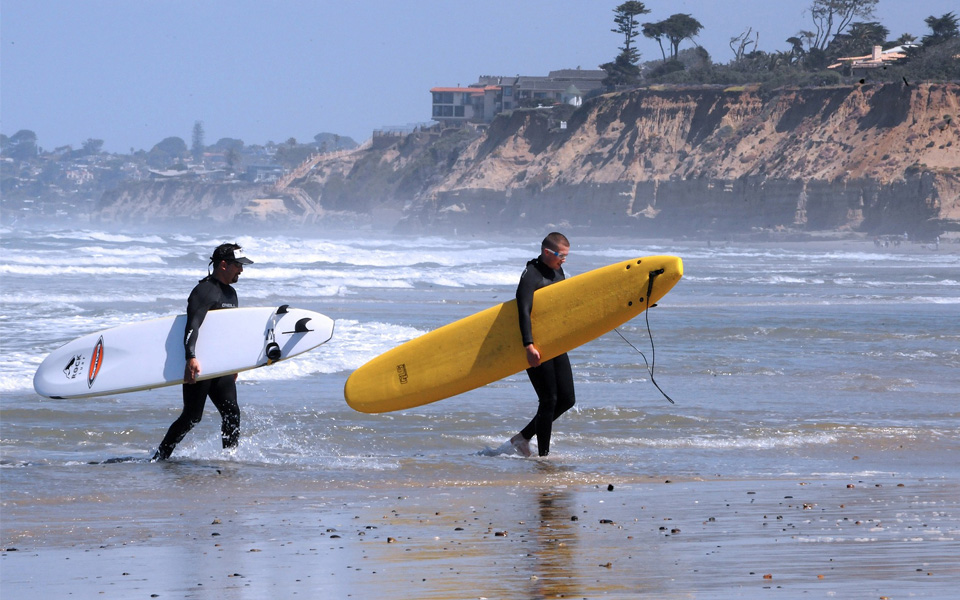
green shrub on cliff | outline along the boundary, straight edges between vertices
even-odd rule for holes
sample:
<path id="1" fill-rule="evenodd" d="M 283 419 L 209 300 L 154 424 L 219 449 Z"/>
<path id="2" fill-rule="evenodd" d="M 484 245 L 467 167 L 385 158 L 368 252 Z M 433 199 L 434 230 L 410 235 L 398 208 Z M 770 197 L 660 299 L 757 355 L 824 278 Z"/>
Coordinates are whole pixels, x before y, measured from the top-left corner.
<path id="1" fill-rule="evenodd" d="M 960 53 L 960 39 L 955 39 L 927 48 L 921 48 L 911 54 L 908 59 L 899 64 L 894 65 L 877 74 L 877 79 L 886 80 L 895 80 L 904 79 L 908 82 L 933 81 L 955 81 L 960 80 L 960 61 L 957 57 Z"/>

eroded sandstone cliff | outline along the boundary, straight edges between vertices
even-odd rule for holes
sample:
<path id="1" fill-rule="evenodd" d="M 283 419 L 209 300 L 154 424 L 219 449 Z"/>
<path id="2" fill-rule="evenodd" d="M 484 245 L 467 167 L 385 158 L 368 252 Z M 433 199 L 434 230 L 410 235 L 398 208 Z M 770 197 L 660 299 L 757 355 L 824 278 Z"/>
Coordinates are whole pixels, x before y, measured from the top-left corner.
<path id="1" fill-rule="evenodd" d="M 601 97 L 575 112 L 561 130 L 545 111 L 518 112 L 493 124 L 486 136 L 471 143 L 442 180 L 421 192 L 417 221 L 424 225 L 480 223 L 501 226 L 541 220 L 602 227 L 622 227 L 679 234 L 752 231 L 761 228 L 784 230 L 854 230 L 872 234 L 909 232 L 922 236 L 960 225 L 960 86 L 953 84 L 887 85 L 781 91 L 765 94 L 757 90 L 725 89 L 643 90 Z"/>
<path id="2" fill-rule="evenodd" d="M 279 212 L 250 211 L 250 205 L 277 190 L 247 188 L 218 191 L 212 188 L 177 189 L 175 184 L 143 184 L 122 189 L 101 201 L 101 218 L 118 220 L 184 213 L 197 217 L 214 210 L 220 218 L 298 219 L 301 223 L 359 223 L 408 231 L 439 231 L 460 228 L 504 232 L 520 228 L 540 230 L 547 226 L 586 227 L 599 231 L 705 236 L 764 231 L 801 236 L 810 232 L 845 231 L 873 235 L 909 232 L 919 238 L 960 231 L 960 84 L 906 84 L 764 91 L 752 88 L 644 89 L 598 97 L 574 111 L 571 107 L 516 111 L 498 117 L 486 131 L 449 130 L 375 139 L 359 150 L 322 159 L 306 177 L 293 183 Z"/>

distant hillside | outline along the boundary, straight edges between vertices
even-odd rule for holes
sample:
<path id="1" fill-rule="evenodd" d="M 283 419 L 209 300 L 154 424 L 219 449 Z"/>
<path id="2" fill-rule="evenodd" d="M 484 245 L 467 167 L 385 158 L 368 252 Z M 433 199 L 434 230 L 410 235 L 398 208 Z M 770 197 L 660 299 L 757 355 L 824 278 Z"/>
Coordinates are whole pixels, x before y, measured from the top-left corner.
<path id="1" fill-rule="evenodd" d="M 645 89 L 601 96 L 578 108 L 518 110 L 498 117 L 486 132 L 428 131 L 378 140 L 358 150 L 324 158 L 291 187 L 308 196 L 316 211 L 309 219 L 290 201 L 286 212 L 258 217 L 320 222 L 348 221 L 409 231 L 543 229 L 547 224 L 590 228 L 598 232 L 635 232 L 652 235 L 716 236 L 759 232 L 800 237 L 815 231 L 850 232 L 873 235 L 909 232 L 919 238 L 960 231 L 960 87 L 956 84 L 895 84 L 778 90 L 708 87 Z M 136 216 L 132 203 L 129 211 L 111 211 L 111 220 Z M 110 199 L 105 196 L 102 211 L 110 212 Z"/>

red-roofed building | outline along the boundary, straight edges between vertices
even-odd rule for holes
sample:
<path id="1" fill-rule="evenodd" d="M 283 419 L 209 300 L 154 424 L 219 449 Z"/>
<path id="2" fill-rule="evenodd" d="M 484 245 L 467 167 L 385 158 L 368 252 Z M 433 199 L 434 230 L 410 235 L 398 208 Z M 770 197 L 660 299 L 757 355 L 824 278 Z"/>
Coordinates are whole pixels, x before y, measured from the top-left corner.
<path id="1" fill-rule="evenodd" d="M 582 70 L 578 68 L 553 71 L 546 77 L 517 76 L 513 77 L 491 76 L 481 76 L 477 82 L 466 87 L 436 87 L 431 89 L 432 101 L 432 119 L 447 125 L 461 125 L 465 123 L 490 123 L 498 113 L 515 109 L 523 105 L 567 103 L 579 106 L 584 94 L 600 88 L 606 73 L 601 70 Z"/>
<path id="2" fill-rule="evenodd" d="M 482 116 L 482 109 L 485 91 L 483 87 L 437 87 L 431 89 L 432 99 L 432 116 L 434 120 L 449 123 L 475 121 Z M 476 106 L 480 106 L 480 110 L 478 112 Z"/>

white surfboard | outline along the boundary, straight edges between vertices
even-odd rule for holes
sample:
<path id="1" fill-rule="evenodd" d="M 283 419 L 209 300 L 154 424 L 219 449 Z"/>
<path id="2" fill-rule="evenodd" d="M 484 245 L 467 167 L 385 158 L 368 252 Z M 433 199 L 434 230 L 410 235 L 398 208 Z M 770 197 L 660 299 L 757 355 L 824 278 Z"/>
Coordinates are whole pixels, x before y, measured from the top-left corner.
<path id="1" fill-rule="evenodd" d="M 86 335 L 66 344 L 46 357 L 35 374 L 34 387 L 38 394 L 51 398 L 80 398 L 137 391 L 182 383 L 185 368 L 184 345 L 186 314 L 128 324 Z M 284 360 L 312 349 L 331 339 L 335 322 L 325 315 L 312 311 L 281 306 L 227 309 L 208 312 L 200 329 L 196 349 L 201 368 L 200 380 L 231 374 Z"/>

